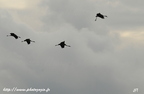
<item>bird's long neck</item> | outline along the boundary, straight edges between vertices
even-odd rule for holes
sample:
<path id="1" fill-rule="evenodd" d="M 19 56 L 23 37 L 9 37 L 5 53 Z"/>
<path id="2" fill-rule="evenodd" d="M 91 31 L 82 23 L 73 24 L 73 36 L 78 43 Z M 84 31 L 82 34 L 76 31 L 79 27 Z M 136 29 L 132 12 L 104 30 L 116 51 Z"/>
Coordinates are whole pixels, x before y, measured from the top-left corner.
<path id="1" fill-rule="evenodd" d="M 7 35 L 7 37 L 10 36 L 12 35 Z"/>

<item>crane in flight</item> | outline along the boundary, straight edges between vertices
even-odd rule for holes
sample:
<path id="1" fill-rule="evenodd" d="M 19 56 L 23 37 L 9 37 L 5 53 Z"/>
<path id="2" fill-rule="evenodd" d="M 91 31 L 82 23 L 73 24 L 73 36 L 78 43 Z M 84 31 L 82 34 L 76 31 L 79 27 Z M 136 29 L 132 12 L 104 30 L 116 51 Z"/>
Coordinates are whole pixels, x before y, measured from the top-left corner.
<path id="1" fill-rule="evenodd" d="M 22 42 L 27 42 L 28 46 L 31 42 L 36 42 L 34 41 L 33 41 L 28 38 L 28 39 L 23 40 Z"/>
<path id="2" fill-rule="evenodd" d="M 14 33 L 10 33 L 10 35 L 7 35 L 7 37 L 10 36 L 14 37 L 15 39 L 22 38 Z"/>
<path id="3" fill-rule="evenodd" d="M 62 48 L 66 47 L 64 46 L 71 47 L 70 45 L 65 44 L 65 41 L 64 41 L 54 46 L 59 46 L 60 44 L 61 48 Z"/>
<path id="4" fill-rule="evenodd" d="M 96 16 L 95 22 L 97 19 L 97 17 L 104 19 L 106 16 L 107 18 L 107 16 L 100 13 L 97 13 Z"/>

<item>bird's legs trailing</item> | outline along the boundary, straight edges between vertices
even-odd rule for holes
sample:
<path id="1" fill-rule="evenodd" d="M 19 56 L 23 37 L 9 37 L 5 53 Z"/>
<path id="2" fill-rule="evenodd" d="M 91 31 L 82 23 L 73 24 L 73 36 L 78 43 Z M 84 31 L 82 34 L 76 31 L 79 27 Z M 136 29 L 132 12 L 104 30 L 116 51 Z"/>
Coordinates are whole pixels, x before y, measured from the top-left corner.
<path id="1" fill-rule="evenodd" d="M 35 43 L 35 41 L 30 41 L 33 42 Z"/>
<path id="2" fill-rule="evenodd" d="M 97 15 L 95 20 L 96 22 L 97 19 Z"/>
<path id="3" fill-rule="evenodd" d="M 66 45 L 64 46 L 71 47 L 70 45 Z"/>
<path id="4" fill-rule="evenodd" d="M 104 15 L 104 17 L 107 17 L 107 15 Z"/>

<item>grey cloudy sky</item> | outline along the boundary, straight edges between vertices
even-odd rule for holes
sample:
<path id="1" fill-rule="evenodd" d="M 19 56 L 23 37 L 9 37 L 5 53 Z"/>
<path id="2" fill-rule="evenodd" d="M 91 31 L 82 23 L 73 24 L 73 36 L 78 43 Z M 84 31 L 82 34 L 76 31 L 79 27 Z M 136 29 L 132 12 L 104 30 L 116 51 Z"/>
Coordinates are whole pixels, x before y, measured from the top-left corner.
<path id="1" fill-rule="evenodd" d="M 8 93 L 3 91 L 4 87 L 11 88 L 16 87 L 20 89 L 35 88 L 41 89 L 44 88 L 50 88 L 51 91 L 47 93 L 42 91 L 41 94 L 133 94 L 133 88 L 139 88 L 138 94 L 144 94 L 144 57 L 143 59 L 144 53 L 144 18 L 143 20 L 144 14 L 144 1 L 142 0 L 0 0 L 0 62 L 0 94 L 8 94 Z M 62 49 L 60 47 L 56 47 L 55 45 L 64 40 L 72 47 L 68 48 Z M 99 18 L 95 22 L 95 15 L 99 12 L 108 16 L 105 20 Z M 7 37 L 5 36 L 12 32 L 22 37 L 16 41 L 13 37 Z M 36 42 L 30 45 L 20 42 L 25 39 L 30 38 Z M 11 94 L 34 94 L 37 92 L 8 92 Z"/>

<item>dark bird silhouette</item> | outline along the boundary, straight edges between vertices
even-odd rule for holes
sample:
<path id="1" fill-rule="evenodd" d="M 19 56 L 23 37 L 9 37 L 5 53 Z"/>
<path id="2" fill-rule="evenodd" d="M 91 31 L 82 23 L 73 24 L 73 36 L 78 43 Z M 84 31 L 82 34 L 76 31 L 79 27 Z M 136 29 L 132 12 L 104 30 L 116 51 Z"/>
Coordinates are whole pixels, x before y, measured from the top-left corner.
<path id="1" fill-rule="evenodd" d="M 108 16 L 104 15 L 100 14 L 102 13 L 97 13 L 96 16 L 95 22 L 97 19 L 97 17 L 99 17 L 103 19 Z"/>
<path id="2" fill-rule="evenodd" d="M 11 34 L 6 36 L 12 36 L 16 39 L 20 38 L 22 37 L 18 36 L 14 33 L 9 33 Z"/>
<path id="3" fill-rule="evenodd" d="M 70 45 L 66 45 L 65 42 L 66 41 L 64 41 L 54 46 L 59 46 L 60 44 L 61 48 L 62 48 L 66 47 L 64 46 L 71 47 Z"/>
<path id="4" fill-rule="evenodd" d="M 29 39 L 25 39 L 25 40 L 21 42 L 27 42 L 28 46 L 31 42 L 36 42 Z"/>

